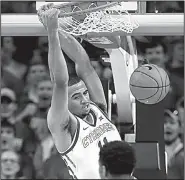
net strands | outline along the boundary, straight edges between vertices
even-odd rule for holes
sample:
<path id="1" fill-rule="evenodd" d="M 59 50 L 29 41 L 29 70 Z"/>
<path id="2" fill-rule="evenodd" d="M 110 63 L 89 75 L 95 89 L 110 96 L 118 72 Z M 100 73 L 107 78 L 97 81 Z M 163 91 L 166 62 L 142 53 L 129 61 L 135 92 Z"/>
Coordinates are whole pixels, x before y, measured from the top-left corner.
<path id="1" fill-rule="evenodd" d="M 67 9 L 66 4 L 62 6 L 56 5 L 53 7 L 60 9 L 60 15 L 58 20 L 59 24 L 59 29 L 67 33 L 69 33 L 75 36 L 81 36 L 85 35 L 89 33 L 98 33 L 102 32 L 109 33 L 122 31 L 126 33 L 132 33 L 133 30 L 139 27 L 138 22 L 134 21 L 132 17 L 126 10 L 122 10 L 121 5 L 122 4 L 116 2 L 110 3 L 105 4 L 107 5 L 99 6 L 93 2 L 94 3 L 89 3 L 89 5 L 87 9 L 83 9 L 77 4 L 70 4 L 71 11 L 69 14 L 69 4 Z M 41 8 L 38 12 L 39 19 L 43 25 L 45 25 L 42 19 L 42 12 Z"/>

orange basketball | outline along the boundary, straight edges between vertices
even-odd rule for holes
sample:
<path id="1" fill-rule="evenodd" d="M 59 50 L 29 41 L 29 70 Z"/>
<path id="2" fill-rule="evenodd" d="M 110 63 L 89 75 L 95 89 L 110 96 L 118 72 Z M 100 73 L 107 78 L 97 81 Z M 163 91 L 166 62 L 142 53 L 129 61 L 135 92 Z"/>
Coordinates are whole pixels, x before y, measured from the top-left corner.
<path id="1" fill-rule="evenodd" d="M 130 78 L 130 89 L 134 97 L 140 102 L 146 104 L 155 104 L 163 100 L 168 93 L 170 88 L 170 83 L 169 78 L 166 72 L 161 68 L 153 64 L 145 64 L 136 69 L 132 74 Z"/>

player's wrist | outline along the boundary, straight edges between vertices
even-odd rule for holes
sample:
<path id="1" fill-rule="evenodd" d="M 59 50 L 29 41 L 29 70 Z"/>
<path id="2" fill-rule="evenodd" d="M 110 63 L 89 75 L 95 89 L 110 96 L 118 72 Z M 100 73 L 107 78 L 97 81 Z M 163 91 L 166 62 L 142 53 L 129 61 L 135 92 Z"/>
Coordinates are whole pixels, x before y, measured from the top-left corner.
<path id="1" fill-rule="evenodd" d="M 53 34 L 59 33 L 58 32 L 58 28 L 50 28 L 52 29 L 48 29 L 48 33 L 52 35 Z"/>

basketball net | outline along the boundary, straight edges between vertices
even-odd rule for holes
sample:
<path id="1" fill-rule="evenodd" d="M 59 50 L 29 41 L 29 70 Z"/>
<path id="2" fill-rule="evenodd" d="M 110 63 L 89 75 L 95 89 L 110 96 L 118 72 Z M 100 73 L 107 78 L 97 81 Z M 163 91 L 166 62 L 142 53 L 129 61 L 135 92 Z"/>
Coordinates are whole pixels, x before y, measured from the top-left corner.
<path id="1" fill-rule="evenodd" d="M 70 3 L 60 4 L 54 5 L 53 8 L 56 8 L 60 10 L 59 19 L 58 17 L 59 28 L 63 31 L 72 35 L 77 36 L 86 36 L 99 33 L 97 34 L 103 33 L 101 34 L 112 33 L 117 33 L 117 36 L 121 30 L 121 32 L 130 33 L 139 26 L 137 22 L 135 22 L 131 15 L 127 12 L 129 11 L 123 9 L 120 3 L 116 2 L 68 2 Z M 42 16 L 43 11 L 41 7 L 38 11 L 39 20 L 44 24 L 44 22 Z"/>

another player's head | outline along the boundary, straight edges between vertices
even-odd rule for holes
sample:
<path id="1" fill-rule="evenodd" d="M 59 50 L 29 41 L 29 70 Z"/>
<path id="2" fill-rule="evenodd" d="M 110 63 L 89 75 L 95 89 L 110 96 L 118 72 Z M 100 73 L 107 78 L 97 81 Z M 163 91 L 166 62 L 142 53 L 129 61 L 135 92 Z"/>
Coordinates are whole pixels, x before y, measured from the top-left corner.
<path id="1" fill-rule="evenodd" d="M 68 84 L 68 105 L 70 112 L 82 118 L 82 117 L 86 116 L 89 112 L 90 108 L 89 107 L 89 101 L 90 101 L 88 92 L 87 88 L 85 84 L 79 77 L 75 76 L 76 77 L 70 77 Z"/>
<path id="2" fill-rule="evenodd" d="M 171 145 L 172 143 L 176 142 L 177 139 L 179 139 L 181 127 L 181 123 L 178 117 L 178 111 L 173 109 L 166 109 L 164 113 L 165 120 L 164 125 L 164 136 L 165 144 L 167 145 Z"/>
<path id="3" fill-rule="evenodd" d="M 100 149 L 99 158 L 99 171 L 101 179 L 112 179 L 116 178 L 117 179 L 128 179 L 133 178 L 132 175 L 133 172 L 136 164 L 136 159 L 135 152 L 133 148 L 129 143 L 121 141 L 113 141 L 106 144 Z"/>

